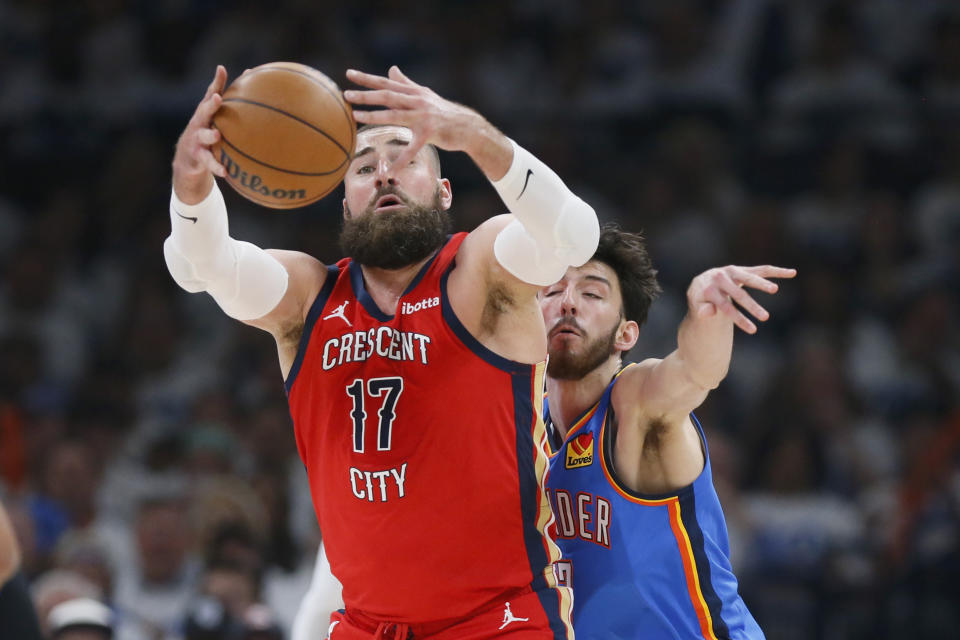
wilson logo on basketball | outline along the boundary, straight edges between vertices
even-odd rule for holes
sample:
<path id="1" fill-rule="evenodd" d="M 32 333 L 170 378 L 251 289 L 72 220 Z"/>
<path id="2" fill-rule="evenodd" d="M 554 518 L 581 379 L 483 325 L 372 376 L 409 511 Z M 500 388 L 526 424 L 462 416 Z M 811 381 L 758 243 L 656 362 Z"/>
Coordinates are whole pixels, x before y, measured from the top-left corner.
<path id="1" fill-rule="evenodd" d="M 587 466 L 592 464 L 594 455 L 594 443 L 593 434 L 581 434 L 568 443 L 566 452 L 565 467 L 570 469 Z"/>
<path id="2" fill-rule="evenodd" d="M 271 197 L 275 199 L 295 201 L 307 199 L 306 189 L 271 189 L 258 174 L 250 174 L 241 168 L 239 164 L 228 155 L 221 146 L 220 153 L 220 161 L 226 170 L 229 177 L 238 186 L 263 196 Z"/>

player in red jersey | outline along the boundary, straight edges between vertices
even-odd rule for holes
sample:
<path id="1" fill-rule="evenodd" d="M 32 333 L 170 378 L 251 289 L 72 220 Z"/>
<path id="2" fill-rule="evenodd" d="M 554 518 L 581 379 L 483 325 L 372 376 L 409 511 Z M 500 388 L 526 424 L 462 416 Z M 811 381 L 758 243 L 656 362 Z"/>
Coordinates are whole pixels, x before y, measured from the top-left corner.
<path id="1" fill-rule="evenodd" d="M 552 515 L 542 487 L 547 463 L 540 399 L 546 340 L 536 295 L 539 286 L 558 281 L 568 266 L 586 263 L 596 247 L 600 229 L 593 210 L 568 190 L 555 173 L 472 110 L 446 100 L 392 68 L 387 77 L 348 71 L 348 79 L 367 89 L 344 92 L 352 104 L 386 107 L 375 111 L 355 110 L 356 121 L 374 127 L 361 129 L 345 182 L 343 248 L 352 256 L 328 267 L 307 254 L 263 249 L 228 237 L 226 211 L 213 176 L 225 174 L 208 149 L 219 137 L 209 122 L 220 104 L 227 73 L 221 66 L 178 143 L 173 163 L 172 231 L 163 248 L 169 271 L 184 289 L 209 292 L 228 315 L 275 335 L 301 457 L 306 466 L 332 572 L 342 582 L 345 611 L 334 614 L 330 629 L 332 640 L 375 638 L 569 638 L 570 594 L 554 580 L 551 564 L 559 553 L 545 532 Z M 448 236 L 451 185 L 441 174 L 435 147 L 466 152 L 496 188 L 511 214 L 492 217 L 470 233 Z"/>

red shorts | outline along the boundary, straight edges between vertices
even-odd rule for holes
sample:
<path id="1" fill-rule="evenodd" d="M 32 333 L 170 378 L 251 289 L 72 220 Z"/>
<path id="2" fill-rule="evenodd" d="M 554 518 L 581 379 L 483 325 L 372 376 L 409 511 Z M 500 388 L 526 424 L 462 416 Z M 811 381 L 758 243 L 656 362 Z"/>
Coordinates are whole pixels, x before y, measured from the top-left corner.
<path id="1" fill-rule="evenodd" d="M 515 594 L 507 601 L 495 604 L 468 617 L 464 618 L 421 624 L 387 623 L 379 622 L 353 610 L 333 612 L 327 640 L 573 640 L 573 631 L 570 622 L 570 593 L 552 589 L 533 591 L 528 589 Z"/>

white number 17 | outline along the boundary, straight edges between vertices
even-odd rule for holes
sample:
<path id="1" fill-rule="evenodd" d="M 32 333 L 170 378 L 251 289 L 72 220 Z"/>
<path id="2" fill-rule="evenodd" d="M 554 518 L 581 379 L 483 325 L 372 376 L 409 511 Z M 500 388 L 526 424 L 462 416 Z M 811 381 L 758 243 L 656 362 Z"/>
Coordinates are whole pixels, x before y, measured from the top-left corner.
<path id="1" fill-rule="evenodd" d="M 400 376 L 369 379 L 364 386 L 363 379 L 356 379 L 346 387 L 346 392 L 352 398 L 353 406 L 350 414 L 353 422 L 353 451 L 359 453 L 364 453 L 364 441 L 365 423 L 367 415 L 365 404 L 366 395 L 378 397 L 386 395 L 378 412 L 377 451 L 388 451 L 391 447 L 392 424 L 396 416 L 395 410 L 398 399 L 403 390 L 403 380 Z"/>

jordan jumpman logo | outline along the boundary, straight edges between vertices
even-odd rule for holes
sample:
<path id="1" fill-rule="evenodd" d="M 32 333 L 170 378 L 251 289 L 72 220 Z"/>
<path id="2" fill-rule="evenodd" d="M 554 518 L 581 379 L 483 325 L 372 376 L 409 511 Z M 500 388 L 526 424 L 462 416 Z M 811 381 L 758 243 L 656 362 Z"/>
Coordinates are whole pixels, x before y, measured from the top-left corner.
<path id="1" fill-rule="evenodd" d="M 347 305 L 350 301 L 346 300 L 329 314 L 323 318 L 325 320 L 337 317 L 345 321 L 349 325 L 347 326 L 352 326 L 352 323 L 346 318 L 345 313 L 345 309 Z"/>
<path id="2" fill-rule="evenodd" d="M 529 621 L 529 618 L 522 618 L 514 616 L 511 610 L 509 602 L 505 602 L 505 608 L 503 622 L 499 628 L 501 630 L 509 624 L 513 622 L 524 621 Z"/>

